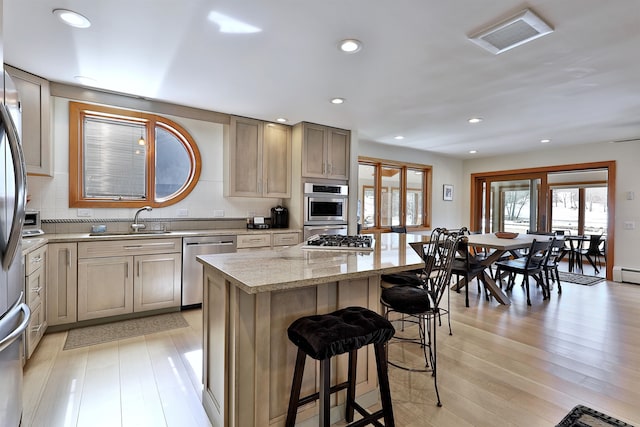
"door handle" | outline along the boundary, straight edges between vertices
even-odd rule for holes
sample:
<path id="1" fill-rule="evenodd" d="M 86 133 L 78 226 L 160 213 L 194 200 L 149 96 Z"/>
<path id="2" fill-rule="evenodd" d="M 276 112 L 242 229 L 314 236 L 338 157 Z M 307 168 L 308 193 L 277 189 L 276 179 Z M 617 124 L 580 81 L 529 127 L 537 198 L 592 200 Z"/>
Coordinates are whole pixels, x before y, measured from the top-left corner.
<path id="1" fill-rule="evenodd" d="M 0 117 L 2 122 L 0 125 L 7 136 L 13 163 L 15 177 L 14 178 L 15 190 L 16 194 L 14 204 L 14 215 L 8 240 L 7 246 L 4 252 L 3 265 L 4 270 L 8 270 L 16 255 L 17 249 L 22 237 L 21 235 L 24 218 L 26 202 L 26 179 L 25 162 L 14 122 L 5 104 L 0 104 Z"/>

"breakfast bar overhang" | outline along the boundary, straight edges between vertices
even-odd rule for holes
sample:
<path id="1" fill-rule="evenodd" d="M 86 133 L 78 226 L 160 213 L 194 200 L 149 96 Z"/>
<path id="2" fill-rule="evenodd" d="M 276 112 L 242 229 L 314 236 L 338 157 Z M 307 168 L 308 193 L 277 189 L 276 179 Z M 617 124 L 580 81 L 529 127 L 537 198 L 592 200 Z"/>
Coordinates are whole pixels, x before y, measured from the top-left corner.
<path id="1" fill-rule="evenodd" d="M 199 256 L 198 260 L 204 265 L 203 340 L 203 404 L 213 426 L 283 426 L 285 420 L 297 348 L 288 341 L 287 328 L 296 319 L 303 316 L 327 313 L 350 306 L 362 306 L 380 313 L 380 275 L 423 267 L 423 261 L 408 244 L 423 237 L 389 233 L 376 236 L 373 251 L 304 249 L 302 245 L 276 250 Z M 378 396 L 373 348 L 361 348 L 359 352 L 357 396 L 374 404 Z M 317 391 L 317 365 L 309 362 L 305 369 L 302 393 L 306 395 Z M 311 403 L 298 411 L 298 425 L 317 424 L 317 403 Z M 346 376 L 347 358 L 341 356 L 334 359 L 332 370 L 342 382 Z M 340 394 L 332 402 L 332 420 L 343 418 L 344 395 Z"/>

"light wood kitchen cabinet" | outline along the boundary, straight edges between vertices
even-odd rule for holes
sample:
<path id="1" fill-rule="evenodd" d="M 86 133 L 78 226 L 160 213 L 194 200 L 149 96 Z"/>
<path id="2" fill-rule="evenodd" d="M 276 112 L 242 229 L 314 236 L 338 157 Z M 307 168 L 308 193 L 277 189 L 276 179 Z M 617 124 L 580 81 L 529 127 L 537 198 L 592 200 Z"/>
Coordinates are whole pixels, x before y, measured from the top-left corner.
<path id="1" fill-rule="evenodd" d="M 111 257 L 78 259 L 78 321 L 100 318 L 131 313 L 133 312 L 133 256 L 125 257 Z"/>
<path id="2" fill-rule="evenodd" d="M 134 312 L 138 312 L 157 309 L 180 306 L 181 302 L 181 267 L 182 257 L 180 253 L 170 253 L 168 254 L 160 254 L 136 256 L 134 260 L 136 272 L 134 279 L 134 293 L 133 297 L 134 305 Z"/>
<path id="3" fill-rule="evenodd" d="M 225 187 L 227 196 L 254 197 L 287 198 L 291 195 L 291 130 L 289 126 L 240 117 L 231 117 L 229 137 L 227 152 L 228 160 L 225 164 L 227 168 Z"/>
<path id="4" fill-rule="evenodd" d="M 302 157 L 302 177 L 325 178 L 345 180 L 349 178 L 350 144 L 350 131 L 308 123 L 302 123 Z"/>
<path id="5" fill-rule="evenodd" d="M 180 306 L 181 300 L 181 272 L 182 268 L 181 239 L 148 239 L 90 242 L 79 243 L 79 250 L 82 255 L 78 262 L 78 321 Z"/>
<path id="6" fill-rule="evenodd" d="M 47 263 L 46 314 L 47 321 L 49 326 L 68 324 L 77 322 L 77 263 L 78 249 L 76 243 L 52 243 L 48 245 Z"/>
<path id="7" fill-rule="evenodd" d="M 272 235 L 273 241 L 273 246 L 284 246 L 295 245 L 299 243 L 300 233 L 277 233 Z"/>
<path id="8" fill-rule="evenodd" d="M 53 154 L 50 132 L 50 90 L 48 81 L 40 77 L 6 65 L 5 68 L 12 78 L 19 95 L 22 114 L 22 143 L 28 174 L 53 176 L 53 164 L 52 160 Z"/>
<path id="9" fill-rule="evenodd" d="M 271 234 L 267 233 L 262 234 L 257 234 L 237 235 L 237 248 L 239 251 L 243 249 L 267 248 L 271 247 Z"/>
<path id="10" fill-rule="evenodd" d="M 46 310 L 46 263 L 47 247 L 44 246 L 26 255 L 25 260 L 25 283 L 26 293 L 25 300 L 31 311 L 31 319 L 25 335 L 26 337 L 26 357 L 30 358 L 45 332 L 47 327 Z"/>

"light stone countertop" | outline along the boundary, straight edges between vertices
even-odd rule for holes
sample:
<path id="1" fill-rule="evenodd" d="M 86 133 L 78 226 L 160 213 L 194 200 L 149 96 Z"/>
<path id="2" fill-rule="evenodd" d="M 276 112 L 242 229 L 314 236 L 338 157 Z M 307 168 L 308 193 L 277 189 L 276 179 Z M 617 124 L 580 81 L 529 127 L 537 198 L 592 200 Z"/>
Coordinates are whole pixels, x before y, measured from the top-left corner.
<path id="1" fill-rule="evenodd" d="M 331 250 L 303 249 L 301 244 L 288 248 L 229 254 L 204 255 L 196 257 L 201 263 L 212 268 L 219 273 L 227 280 L 245 292 L 251 294 L 310 286 L 342 280 L 352 279 L 421 268 L 424 262 L 408 244 L 426 238 L 409 234 L 385 233 L 374 235 L 375 239 L 374 251 L 362 252 L 347 250 Z"/>
<path id="2" fill-rule="evenodd" d="M 44 234 L 39 236 L 25 237 L 22 240 L 22 254 L 25 255 L 49 243 L 66 243 L 86 241 L 120 240 L 127 239 L 150 239 L 184 237 L 207 236 L 223 235 L 264 234 L 297 233 L 303 234 L 301 230 L 297 229 L 272 228 L 268 229 L 254 229 L 238 228 L 236 229 L 187 230 L 170 231 L 165 233 L 151 234 L 147 233 L 133 234 L 124 234 L 106 233 L 102 235 L 92 235 L 85 233 Z"/>

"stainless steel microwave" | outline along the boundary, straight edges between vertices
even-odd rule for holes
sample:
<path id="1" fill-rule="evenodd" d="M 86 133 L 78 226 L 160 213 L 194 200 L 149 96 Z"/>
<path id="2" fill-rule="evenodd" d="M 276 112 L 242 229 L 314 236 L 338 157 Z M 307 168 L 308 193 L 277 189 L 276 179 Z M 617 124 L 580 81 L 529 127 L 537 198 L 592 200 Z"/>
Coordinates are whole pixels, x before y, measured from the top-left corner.
<path id="1" fill-rule="evenodd" d="M 23 229 L 22 234 L 23 237 L 28 236 L 32 236 L 44 234 L 41 228 L 40 211 L 31 211 L 27 210 L 25 213 L 25 217 Z"/>
<path id="2" fill-rule="evenodd" d="M 304 225 L 314 225 L 347 224 L 348 220 L 348 186 L 344 185 L 324 184 L 305 183 L 304 208 Z"/>

